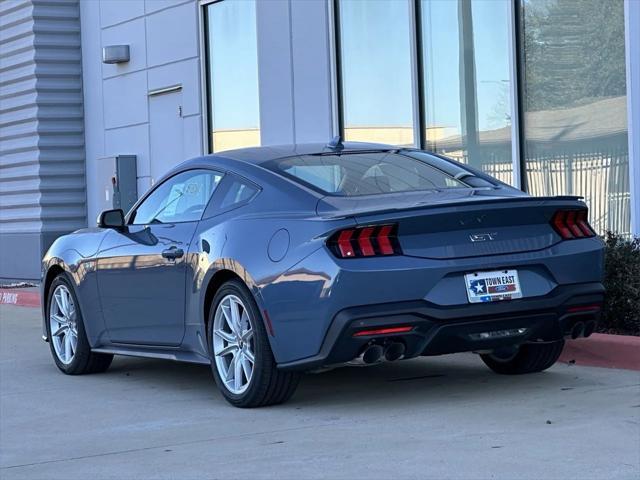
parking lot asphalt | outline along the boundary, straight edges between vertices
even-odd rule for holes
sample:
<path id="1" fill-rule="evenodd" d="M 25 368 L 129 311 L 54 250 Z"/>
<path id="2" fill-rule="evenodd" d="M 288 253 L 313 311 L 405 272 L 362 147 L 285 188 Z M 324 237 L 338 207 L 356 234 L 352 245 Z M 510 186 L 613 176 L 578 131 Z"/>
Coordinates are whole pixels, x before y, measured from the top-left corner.
<path id="1" fill-rule="evenodd" d="M 514 377 L 493 375 L 473 353 L 420 359 L 366 368 L 351 367 L 304 377 L 294 398 L 286 405 L 243 411 L 229 406 L 217 391 L 208 367 L 152 360 L 117 357 L 108 373 L 86 376 L 65 376 L 54 367 L 47 344 L 40 339 L 39 309 L 1 305 L 0 310 L 0 479 L 207 478 L 251 479 L 362 478 L 603 479 L 640 477 L 640 372 L 582 367 L 560 363 L 545 373 Z"/>

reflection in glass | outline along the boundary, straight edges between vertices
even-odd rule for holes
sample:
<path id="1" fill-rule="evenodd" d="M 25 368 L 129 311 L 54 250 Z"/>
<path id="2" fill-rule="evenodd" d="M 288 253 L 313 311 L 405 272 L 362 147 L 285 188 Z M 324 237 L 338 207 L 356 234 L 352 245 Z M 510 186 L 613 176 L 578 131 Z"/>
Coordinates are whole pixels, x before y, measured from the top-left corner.
<path id="1" fill-rule="evenodd" d="M 341 69 L 344 134 L 347 140 L 379 142 L 398 145 L 414 145 L 412 91 L 411 58 L 409 2 L 393 0 L 363 1 L 359 0 L 341 0 L 339 4 Z"/>
<path id="2" fill-rule="evenodd" d="M 480 169 L 507 183 L 512 183 L 511 109 L 510 91 L 512 82 L 510 63 L 510 15 L 509 0 L 421 0 L 423 72 L 424 76 L 425 148 L 451 157 Z"/>
<path id="3" fill-rule="evenodd" d="M 358 153 L 342 153 L 338 155 L 316 155 L 292 157 L 270 161 L 264 166 L 327 194 L 342 196 L 376 195 L 386 193 L 412 192 L 453 188 L 467 188 L 468 186 L 452 176 L 429 164 L 429 156 L 422 154 L 384 152 Z"/>
<path id="4" fill-rule="evenodd" d="M 260 145 L 257 48 L 255 1 L 243 0 L 225 0 L 206 6 L 209 104 L 210 147 L 212 151 L 219 151 Z"/>
<path id="5" fill-rule="evenodd" d="M 209 170 L 188 170 L 170 178 L 160 185 L 140 204 L 133 217 L 133 225 L 144 225 L 154 223 L 168 223 L 196 221 L 200 220 L 210 198 L 222 177 L 216 172 Z"/>
<path id="6" fill-rule="evenodd" d="M 534 195 L 570 194 L 583 196 L 590 208 L 590 222 L 599 233 L 609 230 L 628 235 L 630 231 L 630 205 L 626 105 L 626 87 L 623 0 L 549 0 L 544 2 L 523 0 L 523 32 L 525 96 L 524 100 L 525 154 L 527 188 Z"/>

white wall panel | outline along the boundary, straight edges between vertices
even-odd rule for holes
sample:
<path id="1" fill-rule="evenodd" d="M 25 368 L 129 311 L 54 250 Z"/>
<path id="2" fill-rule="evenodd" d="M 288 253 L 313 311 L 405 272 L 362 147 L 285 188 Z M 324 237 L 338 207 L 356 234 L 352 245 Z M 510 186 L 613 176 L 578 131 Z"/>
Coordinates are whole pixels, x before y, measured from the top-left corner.
<path id="1" fill-rule="evenodd" d="M 100 25 L 95 25 L 97 26 L 106 27 L 114 24 L 123 22 L 144 15 L 144 0 L 85 0 L 80 3 L 94 3 L 99 4 L 100 14 Z"/>
<path id="2" fill-rule="evenodd" d="M 178 61 L 198 55 L 198 36 L 197 7 L 195 3 L 187 3 L 152 14 L 147 16 L 147 58 L 149 67 L 153 66 Z"/>
<path id="3" fill-rule="evenodd" d="M 141 71 L 108 79 L 104 81 L 103 87 L 104 103 L 104 114 L 105 128 L 111 128 L 122 127 L 127 125 L 143 123 L 148 121 L 147 100 L 147 71 Z"/>
<path id="4" fill-rule="evenodd" d="M 187 3 L 193 0 L 145 0 L 145 13 L 149 14 L 160 10 L 179 5 L 183 3 Z"/>

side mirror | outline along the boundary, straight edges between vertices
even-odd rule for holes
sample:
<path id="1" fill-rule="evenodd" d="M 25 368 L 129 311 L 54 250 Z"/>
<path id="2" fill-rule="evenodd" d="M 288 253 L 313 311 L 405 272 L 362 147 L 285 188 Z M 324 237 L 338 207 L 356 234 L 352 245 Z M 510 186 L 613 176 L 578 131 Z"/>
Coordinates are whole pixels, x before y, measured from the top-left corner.
<path id="1" fill-rule="evenodd" d="M 122 209 L 113 209 L 111 210 L 106 210 L 100 213 L 98 217 L 97 222 L 98 227 L 102 228 L 106 228 L 121 229 L 125 227 L 125 222 L 124 213 Z"/>

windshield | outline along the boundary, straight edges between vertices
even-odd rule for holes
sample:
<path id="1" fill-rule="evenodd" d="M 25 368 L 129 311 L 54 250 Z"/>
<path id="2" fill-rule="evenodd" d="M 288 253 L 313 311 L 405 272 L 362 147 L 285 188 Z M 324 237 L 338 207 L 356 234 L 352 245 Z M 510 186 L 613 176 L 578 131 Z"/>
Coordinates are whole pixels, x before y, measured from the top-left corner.
<path id="1" fill-rule="evenodd" d="M 375 151 L 373 152 L 354 152 L 298 156 L 279 159 L 267 162 L 266 167 L 298 182 L 330 195 L 346 196 L 373 195 L 377 194 L 458 188 L 468 188 L 468 186 L 455 178 L 421 160 L 398 151 Z"/>

